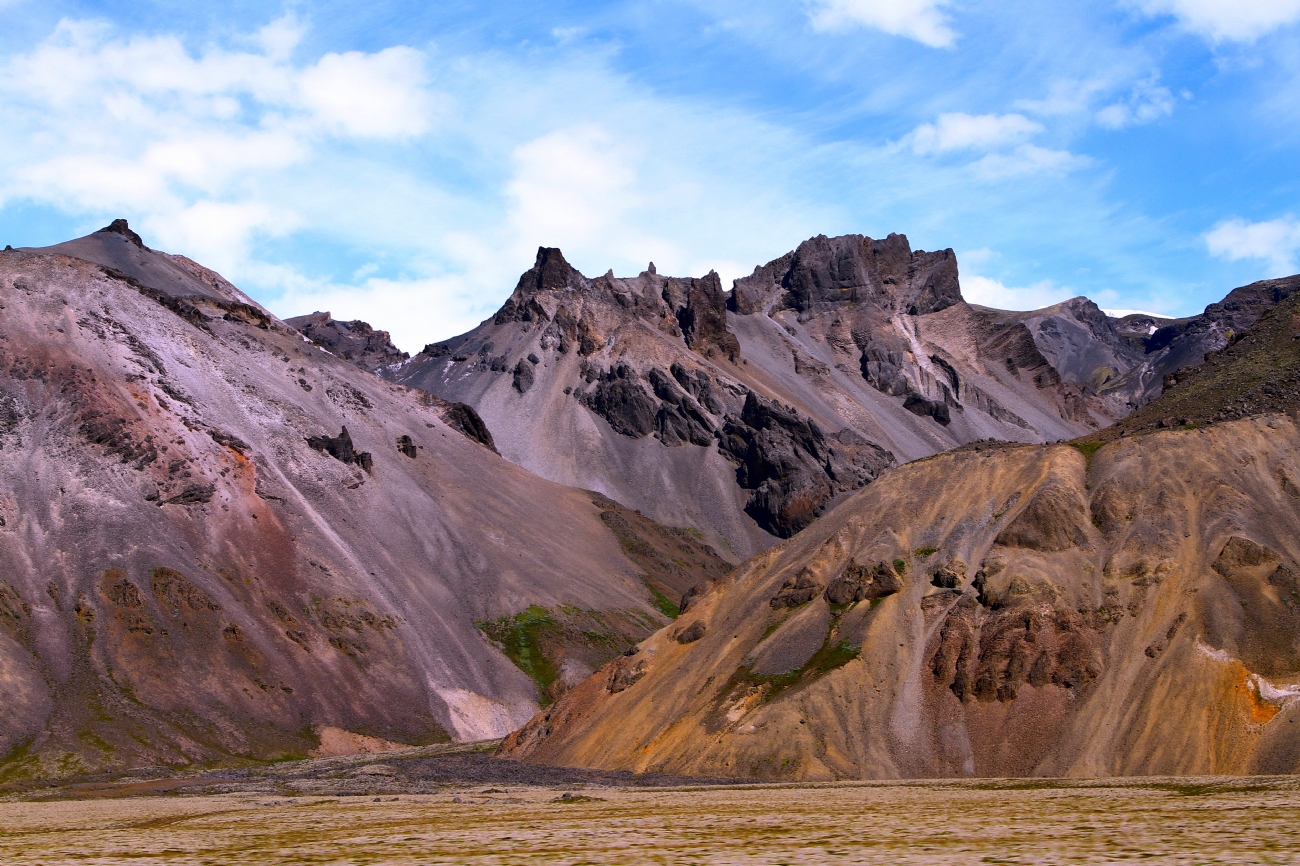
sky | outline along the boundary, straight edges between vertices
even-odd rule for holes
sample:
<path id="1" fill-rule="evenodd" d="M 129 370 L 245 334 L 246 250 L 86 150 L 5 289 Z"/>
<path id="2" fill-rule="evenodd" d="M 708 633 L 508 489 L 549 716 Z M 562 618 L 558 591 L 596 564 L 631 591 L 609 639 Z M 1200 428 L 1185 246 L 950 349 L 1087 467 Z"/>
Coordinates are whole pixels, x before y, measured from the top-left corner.
<path id="1" fill-rule="evenodd" d="M 816 235 L 906 233 L 914 249 L 955 249 L 967 300 L 1008 309 L 1031 309 L 1083 294 L 1105 307 L 1190 316 L 1240 284 L 1300 272 L 1300 0 L 744 0 L 341 2 L 0 0 L 0 243 L 37 247 L 80 236 L 123 216 L 155 248 L 183 254 L 216 269 L 282 318 L 322 309 L 387 330 L 408 352 L 471 328 L 499 308 L 541 245 L 559 247 L 584 274 L 636 275 L 653 260 L 661 273 L 695 277 L 716 269 L 726 284 Z"/>

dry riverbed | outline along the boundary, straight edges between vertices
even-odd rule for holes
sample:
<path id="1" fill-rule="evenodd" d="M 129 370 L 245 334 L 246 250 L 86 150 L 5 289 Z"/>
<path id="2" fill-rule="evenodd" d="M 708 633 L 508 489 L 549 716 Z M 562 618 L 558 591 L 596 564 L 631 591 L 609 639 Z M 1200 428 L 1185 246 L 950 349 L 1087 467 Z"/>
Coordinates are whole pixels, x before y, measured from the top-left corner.
<path id="1" fill-rule="evenodd" d="M 1300 863 L 1300 777 L 1067 781 L 1036 780 L 697 786 L 666 778 L 624 777 L 546 770 L 496 761 L 479 752 L 426 751 L 289 764 L 236 774 L 199 774 L 174 778 L 137 778 L 14 792 L 0 800 L 0 864 L 262 864 L 765 863 L 1111 863 L 1130 860 L 1165 863 Z"/>

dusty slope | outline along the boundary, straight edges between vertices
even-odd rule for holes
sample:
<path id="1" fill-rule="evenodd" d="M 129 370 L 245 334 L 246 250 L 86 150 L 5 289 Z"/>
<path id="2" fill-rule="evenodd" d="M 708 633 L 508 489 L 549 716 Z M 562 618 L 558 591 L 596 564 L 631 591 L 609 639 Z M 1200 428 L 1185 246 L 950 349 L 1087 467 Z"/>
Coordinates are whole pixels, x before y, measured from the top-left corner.
<path id="1" fill-rule="evenodd" d="M 215 274 L 183 258 L 147 250 L 124 225 L 51 249 L 0 253 L 0 696 L 4 774 L 69 774 L 92 768 L 304 753 L 326 732 L 338 741 L 346 730 L 404 743 L 501 735 L 526 720 L 537 708 L 538 688 L 475 625 L 533 606 L 579 618 L 595 639 L 557 647 L 551 662 L 595 666 L 667 620 L 654 610 L 642 563 L 628 559 L 591 495 L 539 479 L 496 455 L 443 421 L 451 407 L 429 395 L 382 381 L 306 342 Z"/>
<path id="2" fill-rule="evenodd" d="M 733 583 L 697 602 L 680 620 L 584 683 L 506 742 L 505 754 L 533 761 L 578 766 L 807 779 L 943 776 L 1289 773 L 1300 769 L 1300 430 L 1289 416 L 1264 416 L 1197 429 L 1126 438 L 1101 447 L 1090 459 L 1071 445 L 968 448 L 904 466 L 879 480 L 799 536 L 741 566 Z"/>
<path id="3" fill-rule="evenodd" d="M 383 371 L 396 380 L 475 407 L 492 430 L 503 455 L 546 478 L 601 492 L 667 523 L 698 528 L 721 551 L 745 557 L 806 526 L 844 494 L 877 477 L 889 465 L 983 438 L 1037 441 L 1071 438 L 1110 418 L 1090 410 L 1079 387 L 1063 383 L 1020 322 L 998 323 L 962 302 L 953 252 L 914 252 L 900 234 L 881 241 L 854 236 L 813 239 L 737 283 L 729 298 L 714 273 L 698 279 L 664 277 L 651 267 L 634 278 L 586 277 L 569 266 L 558 250 L 544 249 L 496 316 L 465 335 L 430 346 L 402 366 Z"/>

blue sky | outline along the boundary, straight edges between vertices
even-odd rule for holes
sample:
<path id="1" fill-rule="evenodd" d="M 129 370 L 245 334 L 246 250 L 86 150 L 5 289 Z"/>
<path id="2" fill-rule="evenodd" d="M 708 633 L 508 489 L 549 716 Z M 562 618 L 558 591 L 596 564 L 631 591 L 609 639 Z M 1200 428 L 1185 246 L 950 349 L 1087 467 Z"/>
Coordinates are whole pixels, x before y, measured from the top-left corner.
<path id="1" fill-rule="evenodd" d="M 1300 0 L 1112 0 L 1031 2 L 857 0 L 480 3 L 343 2 L 111 3 L 0 0 L 0 243 L 27 246 L 58 242 L 125 215 L 151 245 L 212 265 L 282 317 L 322 309 L 384 327 L 408 351 L 467 329 L 499 307 L 541 244 L 560 247 L 585 273 L 635 274 L 653 259 L 661 272 L 695 276 L 716 268 L 727 282 L 816 234 L 905 232 L 916 249 L 955 248 L 968 300 L 1023 310 L 1084 293 L 1104 306 L 1190 315 L 1238 284 L 1300 271 Z"/>

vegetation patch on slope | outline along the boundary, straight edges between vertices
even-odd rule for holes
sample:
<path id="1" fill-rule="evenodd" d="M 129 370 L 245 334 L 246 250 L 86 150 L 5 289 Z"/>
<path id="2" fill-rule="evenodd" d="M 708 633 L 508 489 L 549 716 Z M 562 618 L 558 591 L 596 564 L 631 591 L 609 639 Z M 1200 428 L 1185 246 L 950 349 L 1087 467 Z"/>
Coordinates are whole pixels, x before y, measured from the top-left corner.
<path id="1" fill-rule="evenodd" d="M 821 647 L 800 668 L 776 674 L 758 674 L 748 665 L 741 666 L 719 693 L 725 703 L 730 703 L 745 694 L 760 693 L 759 704 L 773 701 L 792 688 L 808 685 L 860 656 L 862 648 L 841 637 L 839 623 L 846 612 L 860 604 L 871 606 L 875 600 L 832 606 L 831 624 Z M 768 628 L 767 638 L 785 619 L 781 616 Z"/>
<path id="2" fill-rule="evenodd" d="M 476 623 L 477 627 L 522 671 L 537 685 L 540 705 L 547 706 L 584 677 L 661 627 L 664 623 L 641 609 L 610 613 L 564 605 L 552 608 L 533 605 L 518 613 Z"/>

